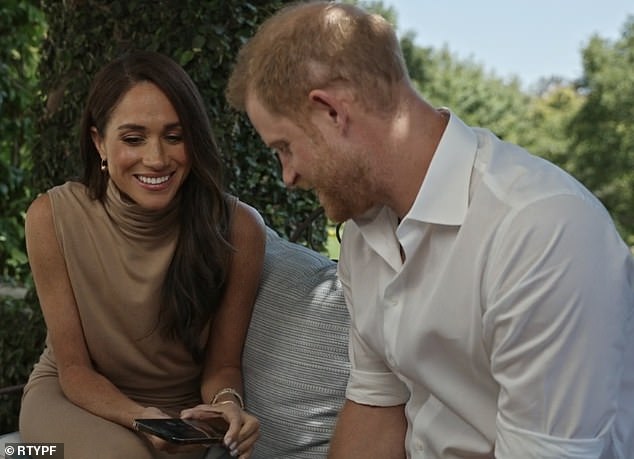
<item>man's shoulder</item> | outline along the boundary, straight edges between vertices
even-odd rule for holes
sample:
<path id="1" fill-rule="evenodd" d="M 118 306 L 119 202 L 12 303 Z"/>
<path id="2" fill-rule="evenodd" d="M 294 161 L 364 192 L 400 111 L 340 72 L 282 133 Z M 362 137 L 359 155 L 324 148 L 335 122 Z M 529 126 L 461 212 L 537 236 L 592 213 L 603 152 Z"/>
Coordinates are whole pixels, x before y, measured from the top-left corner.
<path id="1" fill-rule="evenodd" d="M 479 131 L 481 145 L 476 156 L 474 168 L 478 178 L 473 180 L 471 194 L 477 193 L 476 187 L 483 186 L 489 191 L 502 203 L 511 208 L 518 209 L 542 201 L 546 202 L 550 199 L 564 196 L 575 197 L 593 206 L 603 207 L 595 196 L 569 173 L 547 160 L 531 153 L 521 147 L 501 140 L 492 135 L 488 135 L 483 131 Z"/>

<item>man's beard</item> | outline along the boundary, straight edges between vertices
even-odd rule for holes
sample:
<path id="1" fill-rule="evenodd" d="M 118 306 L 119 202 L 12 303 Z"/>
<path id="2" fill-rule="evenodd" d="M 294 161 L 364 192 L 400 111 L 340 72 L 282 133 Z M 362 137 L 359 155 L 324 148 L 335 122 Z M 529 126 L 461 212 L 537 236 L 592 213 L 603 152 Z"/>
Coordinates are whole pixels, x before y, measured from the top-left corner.
<path id="1" fill-rule="evenodd" d="M 360 216 L 372 207 L 376 205 L 375 201 L 374 184 L 370 183 L 366 155 L 355 151 L 344 151 L 324 143 L 322 148 L 322 152 L 319 156 L 322 160 L 319 167 L 313 175 L 315 187 L 315 191 L 328 218 L 337 223 Z"/>

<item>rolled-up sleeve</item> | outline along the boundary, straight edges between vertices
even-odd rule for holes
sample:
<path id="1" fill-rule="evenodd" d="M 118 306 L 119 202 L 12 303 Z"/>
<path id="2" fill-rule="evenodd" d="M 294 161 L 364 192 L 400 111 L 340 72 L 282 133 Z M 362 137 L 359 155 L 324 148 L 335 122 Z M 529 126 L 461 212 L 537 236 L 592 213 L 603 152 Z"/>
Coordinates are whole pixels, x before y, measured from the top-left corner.
<path id="1" fill-rule="evenodd" d="M 354 317 L 358 312 L 352 306 L 352 298 L 350 286 L 350 279 L 347 271 L 346 254 L 342 250 L 342 256 L 338 264 L 338 275 L 342 285 L 345 299 L 352 318 L 349 334 L 349 357 L 351 365 L 350 374 L 345 397 L 357 403 L 376 406 L 393 406 L 405 403 L 409 397 L 409 390 L 405 385 L 391 370 L 387 365 L 383 356 L 379 353 L 374 351 L 369 344 L 364 341 L 356 327 Z"/>
<path id="2" fill-rule="evenodd" d="M 350 355 L 351 367 L 349 380 L 345 396 L 356 403 L 379 406 L 393 406 L 405 403 L 409 397 L 409 390 L 384 363 L 381 359 L 371 352 L 353 328 L 350 333 Z"/>

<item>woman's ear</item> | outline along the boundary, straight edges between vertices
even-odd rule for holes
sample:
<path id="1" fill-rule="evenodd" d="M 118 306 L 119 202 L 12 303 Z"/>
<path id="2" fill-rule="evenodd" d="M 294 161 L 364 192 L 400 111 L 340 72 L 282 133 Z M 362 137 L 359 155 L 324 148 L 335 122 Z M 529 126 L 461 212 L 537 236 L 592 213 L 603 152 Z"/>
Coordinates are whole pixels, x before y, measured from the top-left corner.
<path id="1" fill-rule="evenodd" d="M 105 151 L 103 145 L 103 140 L 96 127 L 94 125 L 90 130 L 93 143 L 94 144 L 102 159 L 105 159 L 106 157 Z"/>
<path id="2" fill-rule="evenodd" d="M 343 133 L 346 133 L 348 122 L 348 108 L 343 97 L 340 90 L 328 88 L 330 89 L 313 89 L 309 94 L 310 103 L 312 107 L 313 116 L 315 116 L 323 122 L 325 121 L 331 126 Z"/>

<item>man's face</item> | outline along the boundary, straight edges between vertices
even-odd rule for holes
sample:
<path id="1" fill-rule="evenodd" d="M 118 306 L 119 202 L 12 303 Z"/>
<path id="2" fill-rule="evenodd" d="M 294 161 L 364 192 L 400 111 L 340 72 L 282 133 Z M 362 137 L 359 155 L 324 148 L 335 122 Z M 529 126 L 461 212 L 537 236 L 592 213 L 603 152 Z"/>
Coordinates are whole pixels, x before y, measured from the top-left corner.
<path id="1" fill-rule="evenodd" d="M 325 139 L 319 125 L 314 125 L 307 129 L 285 117 L 273 114 L 261 104 L 255 96 L 247 99 L 246 109 L 251 122 L 266 145 L 275 151 L 282 167 L 284 184 L 290 188 L 295 187 L 315 192 L 328 217 L 335 222 L 340 222 L 360 215 L 373 206 L 373 188 L 368 178 L 367 157 L 359 147 L 350 144 L 341 138 Z"/>

